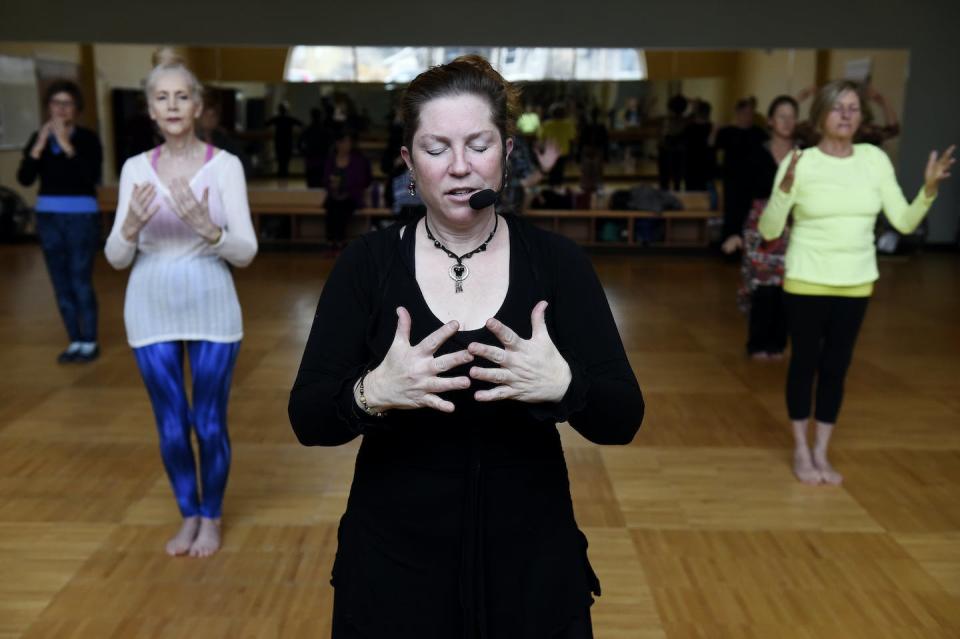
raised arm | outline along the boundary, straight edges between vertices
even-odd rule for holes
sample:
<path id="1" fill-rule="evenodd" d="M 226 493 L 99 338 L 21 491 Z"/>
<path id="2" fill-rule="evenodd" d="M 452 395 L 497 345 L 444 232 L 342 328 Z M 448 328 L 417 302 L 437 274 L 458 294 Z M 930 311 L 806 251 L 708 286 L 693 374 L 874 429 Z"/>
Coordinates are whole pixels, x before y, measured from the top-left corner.
<path id="1" fill-rule="evenodd" d="M 137 251 L 137 237 L 129 232 L 140 220 L 128 221 L 128 216 L 132 215 L 136 218 L 138 211 L 146 215 L 150 211 L 140 204 L 148 197 L 156 196 L 151 184 L 149 190 L 145 192 L 146 185 L 141 186 L 135 185 L 134 170 L 128 160 L 122 168 L 118 190 L 118 202 L 113 225 L 105 246 L 105 254 L 108 261 L 115 269 L 122 269 L 127 267 L 132 263 Z M 137 207 L 137 211 L 130 210 L 132 204 Z"/>
<path id="2" fill-rule="evenodd" d="M 925 168 L 925 183 L 911 203 L 907 202 L 897 181 L 894 168 L 887 155 L 881 150 L 875 149 L 880 173 L 880 188 L 884 214 L 893 226 L 902 233 L 910 233 L 917 227 L 928 211 L 938 191 L 939 182 L 950 176 L 949 171 L 954 162 L 952 155 L 955 147 L 951 146 L 940 155 L 935 151 L 931 153 Z"/>
<path id="3" fill-rule="evenodd" d="M 225 211 L 226 222 L 218 241 L 213 245 L 220 257 L 237 267 L 245 267 L 252 261 L 258 250 L 258 244 L 250 213 L 245 176 L 241 162 L 236 156 L 230 155 L 224 158 L 225 168 L 218 176 L 218 185 L 221 191 L 221 197 Z"/>
<path id="4" fill-rule="evenodd" d="M 780 163 L 774 182 L 774 187 L 767 205 L 758 222 L 758 229 L 762 237 L 766 240 L 773 240 L 780 236 L 783 232 L 788 215 L 795 202 L 795 193 L 796 167 L 803 152 L 796 149 L 791 155 Z"/>

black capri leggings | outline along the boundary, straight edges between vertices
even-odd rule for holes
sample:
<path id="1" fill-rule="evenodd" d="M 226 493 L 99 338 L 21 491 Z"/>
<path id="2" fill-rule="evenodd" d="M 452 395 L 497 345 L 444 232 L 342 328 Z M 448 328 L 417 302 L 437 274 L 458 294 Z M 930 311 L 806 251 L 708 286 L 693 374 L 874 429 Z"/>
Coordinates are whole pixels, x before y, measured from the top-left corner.
<path id="1" fill-rule="evenodd" d="M 817 377 L 815 419 L 820 422 L 835 424 L 842 402 L 845 376 L 851 360 L 854 347 L 870 297 L 853 297 L 800 295 L 784 293 L 791 348 L 791 355 L 787 380 L 786 395 L 789 418 L 795 421 L 809 419 L 814 378 Z"/>

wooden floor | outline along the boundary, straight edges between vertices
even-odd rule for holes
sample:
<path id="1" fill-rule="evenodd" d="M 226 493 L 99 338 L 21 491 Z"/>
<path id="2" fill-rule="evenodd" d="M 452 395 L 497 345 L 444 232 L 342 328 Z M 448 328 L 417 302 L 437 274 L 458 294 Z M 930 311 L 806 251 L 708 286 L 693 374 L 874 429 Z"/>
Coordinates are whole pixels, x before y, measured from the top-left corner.
<path id="1" fill-rule="evenodd" d="M 594 258 L 648 403 L 647 419 L 634 444 L 626 447 L 596 447 L 563 427 L 574 502 L 605 592 L 594 607 L 597 639 L 642 638 L 882 639 L 960 637 L 960 262 L 957 255 L 931 254 L 918 258 L 884 261 L 852 369 L 832 457 L 847 479 L 843 487 L 805 487 L 792 479 L 782 395 L 785 363 L 749 363 L 743 356 L 744 322 L 733 306 L 737 267 L 701 257 L 647 256 Z M 122 299 L 127 273 L 114 273 L 101 258 L 95 277 L 101 300 L 103 357 L 93 365 L 62 367 L 53 362 L 65 340 L 37 246 L 0 247 L 0 638 L 292 638 L 329 636 L 331 590 L 328 584 L 338 519 L 345 505 L 357 444 L 331 449 L 299 447 L 288 426 L 285 403 L 330 259 L 317 254 L 265 254 L 236 276 L 248 331 L 235 378 L 230 417 L 234 458 L 225 509 L 225 547 L 210 560 L 168 559 L 161 548 L 179 520 L 158 453 L 152 413 L 122 330 Z"/>

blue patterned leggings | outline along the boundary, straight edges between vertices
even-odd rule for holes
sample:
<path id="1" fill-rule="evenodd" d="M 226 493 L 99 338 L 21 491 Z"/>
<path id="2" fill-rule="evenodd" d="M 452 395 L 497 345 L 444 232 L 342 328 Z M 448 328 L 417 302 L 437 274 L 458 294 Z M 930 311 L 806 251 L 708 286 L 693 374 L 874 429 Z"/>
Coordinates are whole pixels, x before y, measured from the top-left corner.
<path id="1" fill-rule="evenodd" d="M 159 435 L 161 455 L 181 513 L 183 517 L 200 516 L 219 519 L 229 470 L 231 455 L 226 418 L 232 375 L 240 343 L 219 343 L 203 341 L 157 343 L 134 349 L 135 357 L 152 403 Z M 193 409 L 189 405 L 185 388 L 184 365 L 184 343 L 188 354 L 193 385 Z M 201 499 L 198 491 L 197 472 L 191 440 L 191 425 L 195 428 L 200 456 Z"/>

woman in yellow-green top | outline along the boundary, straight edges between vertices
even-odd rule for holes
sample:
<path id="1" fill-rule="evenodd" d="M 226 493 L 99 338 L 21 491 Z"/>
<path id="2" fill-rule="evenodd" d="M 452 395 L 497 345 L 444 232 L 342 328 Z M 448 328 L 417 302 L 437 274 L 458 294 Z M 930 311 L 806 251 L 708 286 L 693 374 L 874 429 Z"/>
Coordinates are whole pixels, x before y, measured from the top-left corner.
<path id="1" fill-rule="evenodd" d="M 844 380 L 858 333 L 878 274 L 874 244 L 874 224 L 881 209 L 894 227 L 909 234 L 921 221 L 936 195 L 939 182 L 949 176 L 954 146 L 949 147 L 940 157 L 933 151 L 926 166 L 924 186 L 911 203 L 907 202 L 897 182 L 892 164 L 881 148 L 852 142 L 862 119 L 860 86 L 844 79 L 824 85 L 811 108 L 811 119 L 823 135 L 819 144 L 782 161 L 775 179 L 775 189 L 759 222 L 759 233 L 769 241 L 781 235 L 788 214 L 793 210 L 793 224 L 786 259 L 784 287 L 789 332 L 792 344 L 786 391 L 787 406 L 795 437 L 794 472 L 800 481 L 810 484 L 840 484 L 843 477 L 828 463 L 827 450 L 842 400 Z M 815 376 L 816 383 L 816 432 L 813 450 L 808 446 L 807 434 Z"/>

